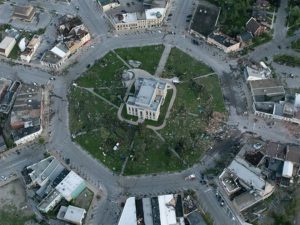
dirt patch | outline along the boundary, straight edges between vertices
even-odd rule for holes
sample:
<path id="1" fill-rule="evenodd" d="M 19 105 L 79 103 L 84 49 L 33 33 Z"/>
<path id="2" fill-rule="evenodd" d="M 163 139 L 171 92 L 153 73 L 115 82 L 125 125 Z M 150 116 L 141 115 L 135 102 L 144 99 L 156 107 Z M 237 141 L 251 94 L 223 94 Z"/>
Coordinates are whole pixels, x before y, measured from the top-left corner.
<path id="1" fill-rule="evenodd" d="M 217 112 L 213 112 L 212 115 L 212 117 L 210 118 L 208 126 L 206 128 L 206 132 L 210 134 L 214 134 L 218 132 L 220 132 L 220 130 L 222 130 L 221 126 L 226 120 L 226 114 L 224 113 Z"/>

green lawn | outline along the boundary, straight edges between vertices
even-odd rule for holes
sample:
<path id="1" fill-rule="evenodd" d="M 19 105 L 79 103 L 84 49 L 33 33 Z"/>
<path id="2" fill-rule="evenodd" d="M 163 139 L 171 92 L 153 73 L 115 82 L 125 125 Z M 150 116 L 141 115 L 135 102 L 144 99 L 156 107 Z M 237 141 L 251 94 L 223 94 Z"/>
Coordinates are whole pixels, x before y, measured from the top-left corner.
<path id="1" fill-rule="evenodd" d="M 287 19 L 288 21 L 288 26 L 289 30 L 288 31 L 288 35 L 290 35 L 290 36 L 294 34 L 294 32 L 300 28 L 300 1 L 298 0 L 290 0 L 289 3 L 289 11 L 288 9 L 289 14 Z"/>
<path id="2" fill-rule="evenodd" d="M 179 77 L 180 81 L 185 81 L 190 79 L 193 77 L 195 77 L 207 74 L 213 72 L 213 70 L 204 64 L 198 61 L 187 54 L 176 48 L 172 48 L 168 60 L 166 64 L 165 71 L 162 76 L 165 77 L 170 78 L 175 76 Z"/>
<path id="3" fill-rule="evenodd" d="M 299 52 L 300 50 L 300 39 L 297 40 L 292 42 L 291 44 L 291 48 L 294 49 L 294 50 Z"/>
<path id="4" fill-rule="evenodd" d="M 83 208 L 87 211 L 88 211 L 91 203 L 93 199 L 94 194 L 90 189 L 86 188 L 85 188 L 75 200 L 73 200 L 72 205 L 82 208 Z"/>
<path id="5" fill-rule="evenodd" d="M 294 67 L 297 66 L 295 67 L 300 67 L 300 57 L 288 55 L 282 54 L 281 55 L 277 55 L 273 56 L 273 61 L 277 63 L 285 65 Z"/>
<path id="6" fill-rule="evenodd" d="M 257 37 L 253 38 L 252 42 L 253 44 L 249 47 L 253 48 L 268 42 L 272 40 L 272 34 L 270 32 L 266 32 L 261 35 Z"/>
<path id="7" fill-rule="evenodd" d="M 34 215 L 31 215 L 25 216 L 23 212 L 19 210 L 18 210 L 13 206 L 6 206 L 5 209 L 1 209 L 0 212 L 0 224 L 3 225 L 24 225 L 26 221 L 30 220 L 34 218 Z"/>
<path id="8" fill-rule="evenodd" d="M 168 145 L 159 139 L 157 135 L 151 130 L 142 128 L 142 131 L 136 132 L 134 139 L 132 152 L 133 158 L 129 158 L 126 168 L 123 175 L 141 174 L 148 173 L 155 173 L 165 171 L 163 172 L 171 171 L 175 171 L 183 169 L 184 167 L 181 161 L 172 154 L 168 149 Z"/>
<path id="9" fill-rule="evenodd" d="M 93 88 L 95 92 L 104 97 L 115 104 L 119 105 L 121 102 L 121 100 L 124 96 L 126 90 L 124 89 L 122 84 L 121 77 L 123 70 L 127 68 L 123 63 L 114 53 L 110 52 L 101 59 L 97 61 L 92 67 L 79 78 L 76 82 L 79 86 Z"/>
<path id="10" fill-rule="evenodd" d="M 136 60 L 141 62 L 142 63 L 139 69 L 143 69 L 147 71 L 151 74 L 154 74 L 158 65 L 159 62 L 162 54 L 164 50 L 164 46 L 162 45 L 159 45 L 155 46 L 151 46 L 137 47 L 129 48 L 117 49 L 114 51 L 126 61 L 131 60 Z"/>

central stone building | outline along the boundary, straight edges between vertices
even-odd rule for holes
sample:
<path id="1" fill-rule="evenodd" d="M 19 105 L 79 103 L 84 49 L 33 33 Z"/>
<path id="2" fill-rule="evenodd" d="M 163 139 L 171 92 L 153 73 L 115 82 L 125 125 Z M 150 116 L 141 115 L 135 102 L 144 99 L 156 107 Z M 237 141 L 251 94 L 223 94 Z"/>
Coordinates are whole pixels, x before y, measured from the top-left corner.
<path id="1" fill-rule="evenodd" d="M 135 82 L 135 95 L 129 97 L 126 103 L 127 114 L 131 115 L 136 116 L 140 119 L 144 120 L 145 119 L 157 121 L 159 117 L 160 113 L 160 108 L 163 104 L 167 93 L 167 83 L 162 80 L 157 80 L 153 78 L 138 78 Z"/>

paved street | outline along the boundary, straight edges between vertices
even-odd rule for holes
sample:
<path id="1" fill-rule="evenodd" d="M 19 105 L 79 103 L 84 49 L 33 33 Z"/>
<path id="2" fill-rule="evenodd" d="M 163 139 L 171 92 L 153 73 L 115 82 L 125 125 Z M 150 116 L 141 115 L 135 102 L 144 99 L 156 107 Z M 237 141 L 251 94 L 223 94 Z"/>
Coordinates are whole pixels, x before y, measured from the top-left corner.
<path id="1" fill-rule="evenodd" d="M 192 168 L 178 173 L 155 175 L 125 177 L 116 175 L 91 156 L 78 145 L 72 141 L 69 127 L 67 94 L 70 86 L 74 80 L 78 77 L 96 60 L 100 58 L 113 49 L 127 47 L 163 44 L 170 46 L 175 46 L 195 58 L 210 66 L 225 83 L 223 88 L 226 92 L 227 103 L 230 107 L 230 123 L 239 121 L 237 127 L 243 131 L 253 131 L 258 133 L 266 139 L 275 141 L 283 139 L 287 141 L 293 141 L 293 139 L 283 136 L 281 130 L 276 129 L 260 128 L 260 124 L 254 128 L 253 117 L 243 117 L 237 114 L 237 108 L 241 104 L 240 92 L 242 88 L 233 88 L 228 80 L 233 80 L 230 65 L 235 65 L 237 61 L 229 59 L 227 55 L 201 41 L 199 46 L 193 45 L 191 39 L 186 31 L 187 26 L 186 17 L 192 12 L 194 0 L 175 0 L 171 2 L 172 8 L 169 13 L 173 14 L 171 19 L 168 23 L 168 29 L 176 34 L 171 34 L 155 30 L 147 32 L 134 32 L 127 34 L 120 34 L 116 35 L 109 33 L 109 27 L 95 1 L 74 0 L 70 7 L 73 12 L 75 5 L 79 7 L 79 13 L 93 35 L 93 41 L 81 51 L 72 56 L 71 60 L 80 62 L 67 69 L 67 75 L 57 77 L 53 82 L 53 94 L 60 97 L 51 98 L 54 115 L 50 122 L 49 133 L 49 138 L 46 148 L 61 160 L 70 159 L 70 166 L 83 177 L 101 193 L 102 198 L 92 209 L 93 215 L 88 224 L 103 225 L 116 225 L 121 211 L 120 204 L 120 199 L 124 199 L 126 195 L 131 196 L 155 195 L 185 190 L 192 188 L 196 190 L 200 200 L 218 225 L 229 225 L 234 224 L 231 217 L 219 206 L 213 189 L 201 184 L 197 181 L 187 181 L 183 178 L 194 172 L 199 178 L 201 172 L 204 168 L 200 165 L 196 165 Z M 21 154 L 13 153 L 6 153 L 0 157 L 0 170 L 5 175 L 15 171 L 19 171 L 25 166 L 41 159 L 44 151 L 37 145 L 22 148 Z M 20 80 L 26 83 L 36 82 L 40 84 L 46 84 L 49 80 L 50 74 L 40 69 L 19 65 L 12 66 L 5 62 L 0 62 L 0 76 Z M 285 38 L 285 34 L 280 31 L 285 28 L 282 21 L 278 19 L 274 26 L 275 31 L 274 40 L 262 46 L 249 55 L 253 58 L 259 60 L 265 56 L 271 56 L 279 52 L 277 45 L 280 44 L 285 51 L 289 51 L 286 47 L 295 37 Z M 279 10 L 279 18 L 285 18 L 284 3 Z M 49 30 L 49 42 L 51 42 L 51 30 Z M 268 136 L 263 136 L 267 129 Z"/>

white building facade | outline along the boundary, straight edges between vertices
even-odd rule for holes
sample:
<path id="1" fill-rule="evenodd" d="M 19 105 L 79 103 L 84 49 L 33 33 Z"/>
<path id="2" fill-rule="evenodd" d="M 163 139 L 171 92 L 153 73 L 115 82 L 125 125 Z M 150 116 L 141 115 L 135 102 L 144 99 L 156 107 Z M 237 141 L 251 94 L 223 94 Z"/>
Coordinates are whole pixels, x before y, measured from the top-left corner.
<path id="1" fill-rule="evenodd" d="M 160 113 L 160 108 L 163 104 L 167 93 L 167 83 L 161 80 L 157 80 L 153 78 L 138 78 L 135 82 L 134 86 L 135 84 L 136 96 L 130 96 L 126 103 L 127 114 L 135 116 L 142 120 L 146 119 L 156 121 L 158 120 Z"/>

